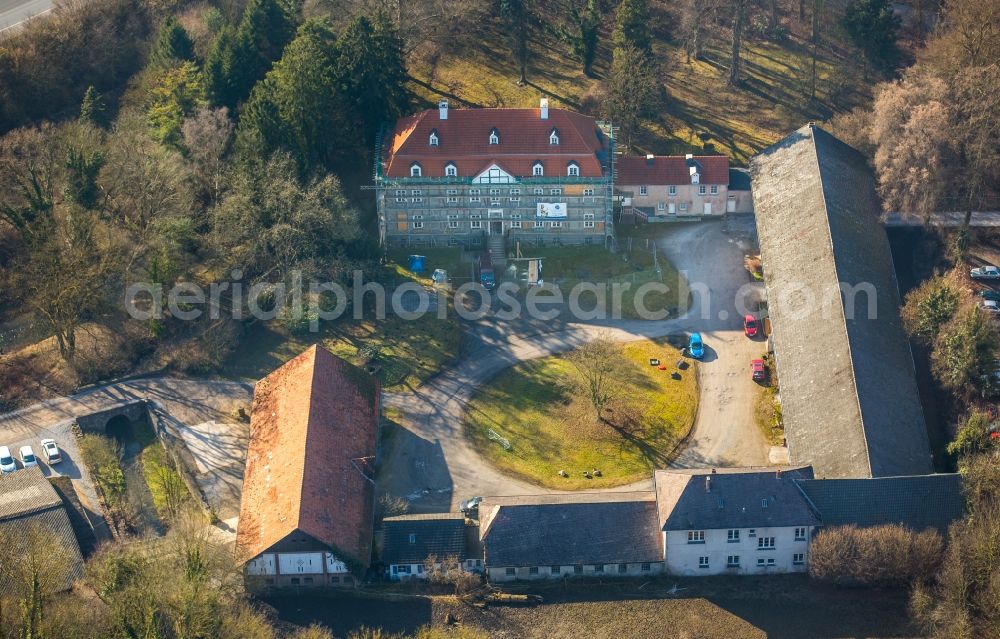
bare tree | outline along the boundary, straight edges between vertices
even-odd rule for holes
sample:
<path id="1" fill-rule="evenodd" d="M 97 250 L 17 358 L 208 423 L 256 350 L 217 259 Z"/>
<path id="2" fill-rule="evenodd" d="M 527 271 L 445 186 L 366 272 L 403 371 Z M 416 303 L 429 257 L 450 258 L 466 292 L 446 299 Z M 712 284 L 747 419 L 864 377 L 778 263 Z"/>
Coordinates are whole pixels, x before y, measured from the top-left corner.
<path id="1" fill-rule="evenodd" d="M 731 87 L 739 87 L 741 83 L 741 68 L 742 64 L 741 57 L 742 39 L 745 26 L 748 0 L 733 0 L 733 5 L 731 63 L 727 84 Z"/>
<path id="2" fill-rule="evenodd" d="M 607 337 L 602 336 L 566 354 L 565 358 L 578 372 L 582 381 L 581 384 L 596 413 L 597 418 L 601 419 L 603 410 L 612 400 L 621 386 L 622 356 L 619 348 Z"/>
<path id="3" fill-rule="evenodd" d="M 482 581 L 478 574 L 466 571 L 462 567 L 461 562 L 457 556 L 451 555 L 439 559 L 436 555 L 431 554 L 424 560 L 424 568 L 429 580 L 433 583 L 453 586 L 456 594 L 464 594 L 478 587 Z"/>
<path id="4" fill-rule="evenodd" d="M 214 205 L 220 200 L 226 167 L 225 156 L 232 140 L 233 124 L 226 107 L 215 109 L 203 108 L 185 120 L 182 126 L 182 137 L 187 156 L 196 168 L 193 175 L 206 199 L 206 205 Z"/>

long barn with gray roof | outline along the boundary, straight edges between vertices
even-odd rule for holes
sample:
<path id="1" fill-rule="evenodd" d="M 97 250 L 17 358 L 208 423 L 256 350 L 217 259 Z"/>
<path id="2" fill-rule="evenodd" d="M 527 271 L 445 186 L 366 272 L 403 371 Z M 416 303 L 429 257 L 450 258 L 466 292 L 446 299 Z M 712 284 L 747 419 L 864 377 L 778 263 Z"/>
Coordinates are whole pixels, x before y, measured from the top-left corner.
<path id="1" fill-rule="evenodd" d="M 817 477 L 852 478 L 926 474 L 932 471 L 931 457 L 910 348 L 899 315 L 900 298 L 886 233 L 881 225 L 873 175 L 861 154 L 818 127 L 808 124 L 761 153 L 751 161 L 754 202 L 780 388 L 780 396 L 790 459 L 793 464 L 812 464 Z"/>

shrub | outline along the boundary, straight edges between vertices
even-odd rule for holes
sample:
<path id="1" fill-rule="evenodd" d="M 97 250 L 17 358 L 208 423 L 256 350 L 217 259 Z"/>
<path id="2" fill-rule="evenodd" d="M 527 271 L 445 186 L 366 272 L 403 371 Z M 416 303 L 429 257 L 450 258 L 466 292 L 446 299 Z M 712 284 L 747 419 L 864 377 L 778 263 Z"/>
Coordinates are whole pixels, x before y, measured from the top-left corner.
<path id="1" fill-rule="evenodd" d="M 898 586 L 927 581 L 939 569 L 943 548 L 943 541 L 939 532 L 929 529 L 922 532 L 915 532 L 899 525 L 886 525 L 869 528 L 859 528 L 852 526 L 829 528 L 818 532 L 811 545 L 809 573 L 812 578 L 841 586 Z"/>

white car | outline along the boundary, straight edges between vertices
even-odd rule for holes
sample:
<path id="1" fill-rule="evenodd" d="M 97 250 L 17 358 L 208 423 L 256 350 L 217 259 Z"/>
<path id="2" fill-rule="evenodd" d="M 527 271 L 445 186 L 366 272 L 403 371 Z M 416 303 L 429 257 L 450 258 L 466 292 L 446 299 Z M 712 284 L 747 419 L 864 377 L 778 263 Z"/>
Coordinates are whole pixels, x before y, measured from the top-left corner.
<path id="1" fill-rule="evenodd" d="M 38 466 L 37 458 L 32 450 L 31 446 L 22 446 L 19 451 L 19 455 L 21 460 L 22 466 L 26 468 Z"/>
<path id="2" fill-rule="evenodd" d="M 996 315 L 1000 314 L 1000 303 L 994 300 L 984 300 L 980 306 L 981 310 L 991 314 Z"/>
<path id="3" fill-rule="evenodd" d="M 48 464 L 52 465 L 60 463 L 62 459 L 61 453 L 56 443 L 53 439 L 41 439 L 42 452 Z"/>
<path id="4" fill-rule="evenodd" d="M 0 446 L 0 474 L 4 474 L 13 472 L 17 469 L 15 461 L 11 454 L 10 449 L 6 446 Z"/>
<path id="5" fill-rule="evenodd" d="M 990 265 L 971 269 L 970 276 L 974 279 L 1000 279 L 1000 268 Z"/>

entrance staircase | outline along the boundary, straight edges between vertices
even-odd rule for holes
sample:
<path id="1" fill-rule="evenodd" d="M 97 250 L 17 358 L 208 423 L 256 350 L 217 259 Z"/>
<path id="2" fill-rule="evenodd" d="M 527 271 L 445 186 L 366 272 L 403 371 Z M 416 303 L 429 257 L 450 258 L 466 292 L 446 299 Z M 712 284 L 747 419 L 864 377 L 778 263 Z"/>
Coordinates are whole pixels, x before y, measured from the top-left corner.
<path id="1" fill-rule="evenodd" d="M 505 236 L 501 233 L 496 233 L 489 236 L 487 246 L 492 255 L 492 261 L 496 269 L 501 270 L 506 266 L 507 260 L 505 245 Z"/>

